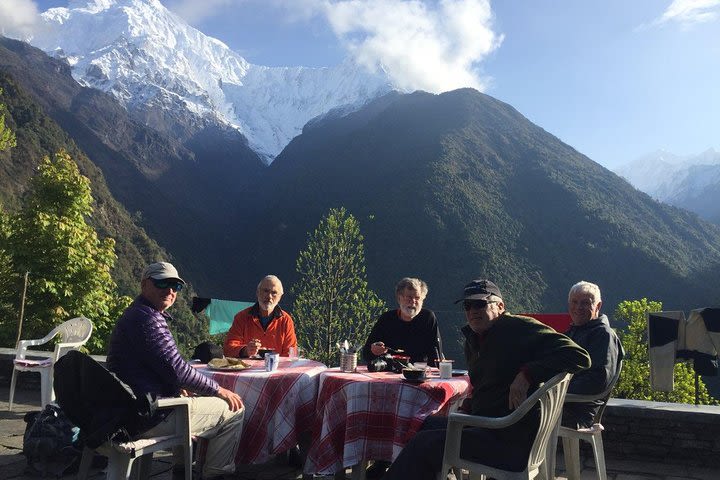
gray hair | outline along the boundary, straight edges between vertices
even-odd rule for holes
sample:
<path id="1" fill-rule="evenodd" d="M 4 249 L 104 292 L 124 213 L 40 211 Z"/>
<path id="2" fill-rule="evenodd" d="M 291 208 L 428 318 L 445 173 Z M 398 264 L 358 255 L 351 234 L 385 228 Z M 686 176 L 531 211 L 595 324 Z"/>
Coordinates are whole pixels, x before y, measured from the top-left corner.
<path id="1" fill-rule="evenodd" d="M 417 278 L 405 277 L 396 284 L 395 291 L 396 296 L 402 293 L 406 289 L 414 290 L 420 294 L 421 299 L 423 299 L 427 296 L 428 290 L 427 284 L 423 281 Z"/>
<path id="2" fill-rule="evenodd" d="M 600 289 L 598 285 L 583 280 L 579 282 L 572 286 L 569 292 L 568 297 L 568 303 L 572 296 L 577 293 L 584 293 L 591 294 L 595 302 L 602 302 Z"/>
<path id="3" fill-rule="evenodd" d="M 260 288 L 263 282 L 267 280 L 271 280 L 278 283 L 280 287 L 280 294 L 284 293 L 284 289 L 282 283 L 278 277 L 274 275 L 267 275 L 261 279 L 257 286 L 256 290 L 259 291 Z"/>

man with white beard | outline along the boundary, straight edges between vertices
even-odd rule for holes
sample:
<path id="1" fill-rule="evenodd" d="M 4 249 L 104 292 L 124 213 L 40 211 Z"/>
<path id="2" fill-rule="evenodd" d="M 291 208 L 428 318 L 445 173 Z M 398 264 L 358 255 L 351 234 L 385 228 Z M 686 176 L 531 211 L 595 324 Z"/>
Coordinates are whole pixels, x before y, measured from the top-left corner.
<path id="1" fill-rule="evenodd" d="M 403 350 L 403 354 L 409 356 L 411 362 L 430 362 L 437 357 L 440 347 L 440 336 L 436 316 L 431 310 L 423 309 L 423 304 L 428 292 L 427 283 L 417 278 L 410 278 L 406 277 L 399 281 L 395 289 L 398 308 L 386 312 L 379 317 L 372 330 L 363 349 L 363 358 L 368 362 L 377 357 L 386 354 L 389 348 L 395 350 Z M 367 469 L 366 478 L 371 479 L 380 478 L 391 463 L 384 461 L 376 461 Z"/>
<path id="2" fill-rule="evenodd" d="M 440 348 L 439 342 L 440 338 L 436 316 L 431 310 L 421 308 L 428 292 L 427 284 L 418 278 L 406 278 L 399 281 L 395 289 L 398 308 L 386 312 L 379 317 L 372 330 L 363 349 L 363 358 L 368 362 L 377 357 L 386 354 L 389 350 L 403 350 L 405 355 L 409 356 L 411 362 L 428 362 L 434 360 Z"/>

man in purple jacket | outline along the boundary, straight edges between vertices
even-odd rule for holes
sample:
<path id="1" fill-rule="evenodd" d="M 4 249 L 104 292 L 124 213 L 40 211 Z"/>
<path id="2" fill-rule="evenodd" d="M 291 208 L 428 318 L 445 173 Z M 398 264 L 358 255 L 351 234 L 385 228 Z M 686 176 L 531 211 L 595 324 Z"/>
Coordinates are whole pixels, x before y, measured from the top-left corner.
<path id="1" fill-rule="evenodd" d="M 141 293 L 125 311 L 116 324 L 111 336 L 107 362 L 108 368 L 132 388 L 136 394 L 152 393 L 162 397 L 189 395 L 191 402 L 190 409 L 192 434 L 209 440 L 202 473 L 204 480 L 235 472 L 235 458 L 242 430 L 244 407 L 239 395 L 218 385 L 215 381 L 197 371 L 182 358 L 168 326 L 172 317 L 165 311 L 174 304 L 178 293 L 185 283 L 171 263 L 159 262 L 148 266 L 143 273 L 141 283 Z M 171 413 L 164 421 L 147 432 L 143 436 L 154 436 L 168 434 L 174 430 L 174 420 Z M 176 464 L 181 464 L 178 458 Z"/>

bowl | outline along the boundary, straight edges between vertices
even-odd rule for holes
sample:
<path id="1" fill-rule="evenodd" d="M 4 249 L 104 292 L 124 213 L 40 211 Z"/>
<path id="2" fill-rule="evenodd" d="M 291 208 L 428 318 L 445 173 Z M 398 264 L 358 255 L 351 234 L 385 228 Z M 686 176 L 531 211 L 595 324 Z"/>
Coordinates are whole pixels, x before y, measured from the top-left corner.
<path id="1" fill-rule="evenodd" d="M 408 380 L 414 381 L 418 381 L 425 380 L 426 376 L 425 371 L 426 370 L 422 369 L 404 368 L 402 371 L 403 376 Z"/>
<path id="2" fill-rule="evenodd" d="M 262 358 L 264 358 L 266 353 L 275 353 L 274 350 L 270 349 L 259 349 L 257 353 L 257 355 L 261 357 Z"/>

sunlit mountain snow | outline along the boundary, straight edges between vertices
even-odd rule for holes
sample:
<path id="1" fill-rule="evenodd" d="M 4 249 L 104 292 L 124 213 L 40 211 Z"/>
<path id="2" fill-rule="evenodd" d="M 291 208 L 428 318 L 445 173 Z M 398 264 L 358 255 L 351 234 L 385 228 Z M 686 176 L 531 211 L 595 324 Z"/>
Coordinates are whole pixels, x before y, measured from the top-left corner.
<path id="1" fill-rule="evenodd" d="M 705 187 L 720 183 L 720 152 L 710 149 L 697 155 L 680 156 L 661 150 L 646 155 L 617 169 L 616 172 L 630 182 L 633 186 L 659 200 L 674 204 L 678 200 L 702 191 Z"/>
<path id="2" fill-rule="evenodd" d="M 71 2 L 67 8 L 52 8 L 42 14 L 43 25 L 29 41 L 49 54 L 66 58 L 71 65 L 74 78 L 81 84 L 112 93 L 130 110 L 144 110 L 151 106 L 172 109 L 182 108 L 202 117 L 216 119 L 237 129 L 247 137 L 251 147 L 269 162 L 300 132 L 307 121 L 336 107 L 355 108 L 380 95 L 394 89 L 385 75 L 371 73 L 348 61 L 333 68 L 269 67 L 250 64 L 221 41 L 205 35 L 168 10 L 157 0 L 95 0 Z"/>

